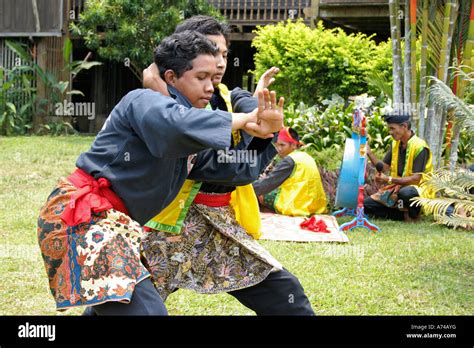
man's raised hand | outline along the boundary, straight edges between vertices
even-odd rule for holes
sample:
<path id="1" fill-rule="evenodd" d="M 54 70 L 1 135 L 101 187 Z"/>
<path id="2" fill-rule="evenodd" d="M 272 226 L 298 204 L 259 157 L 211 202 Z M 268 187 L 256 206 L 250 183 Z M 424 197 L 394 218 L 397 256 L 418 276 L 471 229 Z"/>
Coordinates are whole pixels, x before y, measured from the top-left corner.
<path id="1" fill-rule="evenodd" d="M 273 137 L 273 133 L 278 132 L 283 126 L 284 113 L 283 112 L 284 98 L 281 96 L 277 104 L 276 93 L 275 91 L 269 92 L 267 88 L 262 91 L 258 91 L 258 107 L 256 110 L 256 119 L 254 122 L 250 122 L 245 125 L 245 131 L 251 135 L 263 138 L 269 138 Z"/>

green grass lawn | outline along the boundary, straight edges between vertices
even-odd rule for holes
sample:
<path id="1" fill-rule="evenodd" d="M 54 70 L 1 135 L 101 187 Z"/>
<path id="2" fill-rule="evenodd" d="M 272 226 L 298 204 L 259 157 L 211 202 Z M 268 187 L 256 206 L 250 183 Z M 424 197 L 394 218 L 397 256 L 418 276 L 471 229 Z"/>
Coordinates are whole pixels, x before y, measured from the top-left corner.
<path id="1" fill-rule="evenodd" d="M 474 298 L 473 233 L 450 229 L 432 224 L 432 220 L 427 217 L 417 225 L 383 221 L 375 221 L 383 231 L 375 234 L 364 229 L 357 229 L 347 233 L 352 243 L 344 244 L 275 242 L 265 241 L 261 242 L 285 267 L 299 278 L 317 314 L 322 315 L 472 315 L 474 311 Z M 38 212 L 59 177 L 68 175 L 75 167 L 75 160 L 80 153 L 88 149 L 93 137 L 14 137 L 0 139 L 0 315 L 57 315 L 48 286 L 46 274 L 37 244 L 36 223 Z M 180 290 L 170 296 L 166 304 L 171 315 L 249 315 L 254 314 L 228 295 L 200 295 L 190 291 Z M 82 313 L 81 309 L 73 309 L 62 314 L 75 315 Z"/>

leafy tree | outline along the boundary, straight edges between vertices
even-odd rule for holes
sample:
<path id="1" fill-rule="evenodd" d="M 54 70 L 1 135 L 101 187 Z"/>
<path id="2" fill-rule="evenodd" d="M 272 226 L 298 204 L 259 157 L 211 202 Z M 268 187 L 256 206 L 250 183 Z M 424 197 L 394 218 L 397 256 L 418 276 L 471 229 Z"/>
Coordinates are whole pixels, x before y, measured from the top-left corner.
<path id="1" fill-rule="evenodd" d="M 256 49 L 255 62 L 256 68 L 255 72 L 258 78 L 267 69 L 272 66 L 277 66 L 281 68 L 281 72 L 276 76 L 276 82 L 272 86 L 278 92 L 294 103 L 302 102 L 312 105 L 337 94 L 344 98 L 366 92 L 368 87 L 366 80 L 369 72 L 376 71 L 387 80 L 391 75 L 391 47 L 386 44 L 379 46 L 369 37 L 364 34 L 347 35 L 342 29 L 338 28 L 329 30 L 324 28 L 321 22 L 313 29 L 309 28 L 301 20 L 296 22 L 286 22 L 256 28 L 257 35 L 252 44 Z"/>
<path id="2" fill-rule="evenodd" d="M 219 17 L 218 11 L 207 2 L 203 0 L 192 0 L 188 1 L 180 0 L 88 0 L 77 24 L 71 24 L 71 32 L 84 38 L 87 48 L 97 51 L 98 55 L 104 59 L 122 62 L 131 69 L 138 79 L 142 80 L 141 71 L 153 61 L 153 50 L 163 38 L 171 34 L 177 25 L 184 19 L 197 14 L 205 14 Z"/>

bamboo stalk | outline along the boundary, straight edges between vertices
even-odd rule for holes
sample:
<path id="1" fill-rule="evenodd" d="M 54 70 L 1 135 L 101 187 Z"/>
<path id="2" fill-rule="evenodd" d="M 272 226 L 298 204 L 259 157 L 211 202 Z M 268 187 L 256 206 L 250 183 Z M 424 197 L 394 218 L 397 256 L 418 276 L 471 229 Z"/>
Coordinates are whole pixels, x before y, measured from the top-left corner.
<path id="1" fill-rule="evenodd" d="M 473 57 L 474 45 L 474 4 L 471 2 L 471 7 L 469 21 L 468 36 L 465 45 L 463 56 L 463 60 L 462 65 L 464 65 L 463 70 L 468 73 L 468 67 L 474 67 Z M 463 80 L 461 84 L 460 91 L 458 96 L 462 98 L 464 95 L 465 89 L 467 86 L 467 81 Z"/>
<path id="2" fill-rule="evenodd" d="M 452 7 L 450 17 L 448 32 L 448 38 L 446 50 L 445 73 L 446 83 L 448 79 L 448 72 L 451 59 L 451 49 L 453 40 L 455 25 L 457 19 L 458 13 L 458 7 L 457 0 L 452 0 Z M 446 165 L 449 164 L 449 159 L 451 155 L 452 130 L 454 114 L 447 114 L 448 110 L 444 110 L 442 121 L 444 120 L 443 127 L 447 119 L 448 123 L 448 127 L 446 129 L 446 151 L 444 161 Z M 442 145 L 443 139 L 443 132 L 440 135 L 441 139 L 440 142 Z"/>
<path id="3" fill-rule="evenodd" d="M 423 0 L 422 21 L 422 27 L 421 31 L 422 35 L 421 40 L 421 51 L 420 74 L 420 79 L 419 112 L 419 132 L 418 134 L 426 139 L 425 134 L 425 114 L 426 106 L 425 108 L 426 88 L 426 68 L 427 60 L 428 38 L 428 0 Z"/>
<path id="4" fill-rule="evenodd" d="M 397 31 L 396 29 L 397 44 L 398 56 L 400 60 L 399 68 L 397 72 L 399 76 L 398 76 L 400 83 L 400 89 L 401 97 L 399 103 L 399 108 L 403 107 L 404 106 L 400 104 L 403 102 L 403 75 L 402 64 L 401 33 L 401 19 L 399 15 L 400 11 L 401 13 L 399 0 L 395 0 L 396 12 L 397 13 L 396 18 L 396 23 Z"/>
<path id="5" fill-rule="evenodd" d="M 399 26 L 397 26 L 397 21 L 398 9 L 396 0 L 389 0 L 390 21 L 391 31 L 392 48 L 393 54 L 393 70 L 392 74 L 393 80 L 393 101 L 394 105 L 399 106 L 402 101 L 402 89 L 400 76 L 401 64 L 400 50 L 399 31 Z"/>
<path id="6" fill-rule="evenodd" d="M 403 84 L 403 97 L 404 105 L 403 110 L 409 110 L 410 108 L 411 86 L 410 82 L 411 80 L 411 46 L 410 41 L 411 43 L 410 20 L 409 12 L 410 6 L 410 0 L 405 0 L 404 23 L 404 59 Z"/>
<path id="7" fill-rule="evenodd" d="M 411 58 L 411 96 L 410 98 L 413 123 L 412 121 L 415 133 L 418 126 L 418 110 L 416 106 L 417 97 L 416 84 L 416 72 L 417 68 L 416 51 L 416 18 L 417 0 L 410 0 L 410 30 L 411 34 L 410 36 L 411 54 L 410 58 Z"/>
<path id="8" fill-rule="evenodd" d="M 462 63 L 464 71 L 468 72 L 468 67 L 472 67 L 472 52 L 474 48 L 474 5 L 471 1 L 471 9 L 470 13 L 469 22 L 468 35 L 465 43 L 463 59 Z M 452 134 L 453 134 L 451 144 L 451 152 L 449 158 L 449 164 L 450 170 L 454 170 L 457 163 L 458 155 L 457 153 L 459 144 L 460 132 L 462 125 L 454 120 L 454 124 Z M 460 79 L 459 82 L 457 91 L 456 91 L 459 98 L 463 98 L 467 84 L 467 81 L 463 79 Z M 461 44 L 463 43 L 459 40 L 460 51 L 462 49 Z M 462 24 L 463 20 L 461 17 L 460 21 Z"/>
<path id="9" fill-rule="evenodd" d="M 451 143 L 452 151 L 450 156 L 450 160 L 449 164 L 450 170 L 454 170 L 455 167 L 458 159 L 458 155 L 457 152 L 459 144 L 461 125 L 459 122 L 454 122 L 453 131 L 453 137 Z"/>
<path id="10" fill-rule="evenodd" d="M 451 0 L 445 4 L 444 13 L 443 26 L 441 42 L 440 59 L 438 66 L 438 79 L 445 83 L 447 82 L 447 74 L 448 70 L 449 60 L 450 53 L 448 48 L 450 48 L 450 38 L 449 38 L 451 19 L 451 13 L 453 9 L 453 1 Z"/>

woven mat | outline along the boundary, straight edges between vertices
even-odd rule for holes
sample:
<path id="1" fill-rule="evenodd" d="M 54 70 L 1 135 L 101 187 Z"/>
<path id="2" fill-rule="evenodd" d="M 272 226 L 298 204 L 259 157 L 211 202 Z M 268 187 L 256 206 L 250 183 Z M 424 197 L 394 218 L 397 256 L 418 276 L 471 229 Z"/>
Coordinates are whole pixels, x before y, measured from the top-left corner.
<path id="1" fill-rule="evenodd" d="M 349 242 L 348 236 L 339 230 L 339 226 L 335 217 L 327 215 L 316 215 L 317 219 L 322 219 L 326 224 L 330 233 L 319 233 L 301 229 L 299 225 L 305 219 L 302 217 L 294 217 L 262 212 L 261 214 L 262 224 L 262 237 L 259 239 L 266 240 L 293 241 L 300 242 Z"/>

